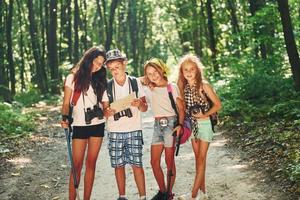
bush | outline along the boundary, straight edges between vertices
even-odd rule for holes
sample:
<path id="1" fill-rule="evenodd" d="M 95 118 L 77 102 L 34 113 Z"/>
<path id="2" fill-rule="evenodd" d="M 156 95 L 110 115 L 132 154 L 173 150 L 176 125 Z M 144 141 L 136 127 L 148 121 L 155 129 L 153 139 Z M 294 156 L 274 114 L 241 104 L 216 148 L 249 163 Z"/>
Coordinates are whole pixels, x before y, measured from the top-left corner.
<path id="1" fill-rule="evenodd" d="M 0 103 L 0 135 L 3 134 L 9 135 L 12 134 L 21 134 L 35 130 L 34 129 L 34 123 L 33 119 L 31 115 L 22 113 L 20 109 L 11 105 L 11 104 L 4 103 Z"/>

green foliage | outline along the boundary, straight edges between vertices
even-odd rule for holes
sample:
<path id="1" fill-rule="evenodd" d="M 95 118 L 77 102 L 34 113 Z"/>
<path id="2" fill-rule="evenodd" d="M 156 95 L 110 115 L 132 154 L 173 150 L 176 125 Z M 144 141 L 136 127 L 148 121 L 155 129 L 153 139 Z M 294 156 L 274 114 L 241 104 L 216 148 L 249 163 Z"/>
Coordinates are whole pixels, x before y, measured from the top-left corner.
<path id="1" fill-rule="evenodd" d="M 15 134 L 23 134 L 27 132 L 33 131 L 35 126 L 34 123 L 33 119 L 31 115 L 22 113 L 21 109 L 15 106 L 13 106 L 9 104 L 4 103 L 0 103 L 0 135 L 4 134 L 8 135 Z"/>
<path id="2" fill-rule="evenodd" d="M 39 102 L 43 97 L 40 93 L 37 88 L 30 88 L 28 91 L 16 94 L 15 99 L 16 101 L 20 103 L 24 106 L 26 107 L 28 106 L 32 106 L 34 104 Z"/>

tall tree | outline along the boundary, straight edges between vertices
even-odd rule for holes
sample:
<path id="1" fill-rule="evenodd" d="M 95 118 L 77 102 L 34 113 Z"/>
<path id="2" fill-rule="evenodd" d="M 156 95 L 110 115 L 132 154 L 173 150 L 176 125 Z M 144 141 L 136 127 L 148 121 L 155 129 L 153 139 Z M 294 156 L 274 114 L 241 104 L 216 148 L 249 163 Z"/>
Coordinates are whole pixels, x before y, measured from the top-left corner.
<path id="1" fill-rule="evenodd" d="M 207 0 L 206 5 L 207 13 L 207 17 L 209 37 L 209 43 L 210 49 L 212 53 L 211 59 L 212 57 L 213 68 L 216 75 L 218 75 L 219 71 L 219 68 L 216 62 L 217 49 L 216 48 L 216 42 L 214 30 L 213 17 L 212 6 L 212 2 L 211 0 Z"/>
<path id="2" fill-rule="evenodd" d="M 278 4 L 278 8 L 280 13 L 281 20 L 283 29 L 285 42 L 291 68 L 292 73 L 295 84 L 296 90 L 300 91 L 300 60 L 294 36 L 292 24 L 290 14 L 288 2 L 287 0 L 277 0 Z"/>
<path id="3" fill-rule="evenodd" d="M 250 12 L 252 16 L 255 16 L 256 12 L 262 8 L 265 4 L 265 0 L 249 0 Z M 266 59 L 267 57 L 267 49 L 266 45 L 264 41 L 261 40 L 257 43 L 259 43 L 259 50 L 256 47 L 256 55 L 258 58 L 258 51 L 261 51 L 260 52 L 261 58 Z M 262 22 L 257 23 L 255 22 L 254 26 L 254 30 L 253 30 L 255 37 L 258 35 L 262 35 L 263 31 L 262 27 L 264 27 L 264 25 L 260 23 Z"/>
<path id="4" fill-rule="evenodd" d="M 106 40 L 105 47 L 106 50 L 110 49 L 111 43 L 112 43 L 113 27 L 113 22 L 116 8 L 117 8 L 119 1 L 120 0 L 113 0 L 111 1 L 110 10 L 109 19 L 107 32 L 106 36 L 107 36 Z"/>
<path id="5" fill-rule="evenodd" d="M 238 20 L 236 10 L 236 4 L 235 0 L 227 0 L 227 6 L 229 10 L 230 14 L 230 21 L 233 35 L 234 39 L 233 40 L 233 44 L 236 44 L 232 47 L 235 48 L 235 55 L 238 56 L 240 55 L 240 51 L 239 47 L 240 43 L 239 37 L 240 29 L 238 22 Z"/>
<path id="6" fill-rule="evenodd" d="M 131 43 L 130 43 L 131 48 L 130 51 L 132 55 L 133 61 L 132 66 L 133 64 L 134 71 L 134 75 L 138 75 L 138 61 L 137 54 L 138 38 L 138 34 L 137 19 L 137 15 L 136 17 L 137 11 L 137 4 L 136 0 L 129 0 L 129 4 L 128 9 L 129 9 L 128 13 L 129 31 Z"/>
<path id="7" fill-rule="evenodd" d="M 5 27 L 6 22 L 4 16 L 6 15 L 7 11 L 7 7 L 6 3 L 2 0 L 0 0 L 0 33 L 2 37 L 0 37 L 0 96 L 2 96 L 4 101 L 7 102 L 11 102 L 12 100 L 11 94 L 9 88 L 8 78 L 7 73 L 7 68 L 6 68 L 4 60 L 5 60 L 5 56 L 7 52 L 5 52 L 6 49 L 4 43 L 6 34 Z"/>
<path id="8" fill-rule="evenodd" d="M 42 94 L 44 94 L 48 92 L 47 77 L 45 69 L 45 66 L 42 66 L 41 63 L 41 57 L 40 50 L 38 42 L 38 36 L 36 28 L 34 13 L 33 8 L 33 4 L 32 0 L 28 0 L 27 2 L 28 12 L 29 24 L 30 32 L 30 36 L 33 53 L 35 64 L 36 69 L 36 73 L 34 79 L 37 83 L 40 90 Z"/>
<path id="9" fill-rule="evenodd" d="M 103 8 L 101 7 L 102 3 L 101 4 L 100 0 L 97 0 L 96 2 L 97 6 L 98 22 L 98 26 L 99 30 L 98 35 L 98 40 L 100 44 L 103 44 L 105 40 L 104 41 L 105 35 L 105 13 L 103 12 Z"/>
<path id="10" fill-rule="evenodd" d="M 79 34 L 78 36 L 79 28 L 79 24 L 80 18 L 79 11 L 78 0 L 74 0 L 74 50 L 73 63 L 78 62 L 79 58 Z"/>
<path id="11" fill-rule="evenodd" d="M 15 84 L 16 84 L 15 73 L 15 69 L 13 55 L 13 47 L 12 34 L 12 30 L 13 12 L 13 8 L 14 2 L 13 0 L 9 0 L 9 7 L 7 19 L 6 31 L 7 49 L 7 57 L 9 68 L 8 66 L 9 70 L 10 88 L 12 95 L 15 95 L 16 91 Z"/>
<path id="12" fill-rule="evenodd" d="M 20 53 L 21 64 L 20 65 L 20 73 L 21 87 L 21 91 L 24 92 L 26 87 L 25 78 L 24 76 L 25 72 L 25 57 L 24 50 L 25 46 L 24 41 L 23 21 L 22 19 L 23 19 L 22 7 L 23 3 L 22 5 L 19 0 L 17 0 L 18 10 L 18 21 L 20 29 L 20 37 L 19 41 Z"/>
<path id="13" fill-rule="evenodd" d="M 66 2 L 67 6 L 66 11 L 66 32 L 68 48 L 68 58 L 70 62 L 71 64 L 73 60 L 73 48 L 72 31 L 72 11 L 71 4 L 72 0 L 67 0 Z"/>
<path id="14" fill-rule="evenodd" d="M 57 1 L 55 0 L 50 0 L 49 20 L 48 31 L 48 35 L 47 33 L 48 39 L 47 38 L 48 44 L 47 43 L 48 52 L 48 62 L 51 76 L 51 80 L 52 84 L 51 85 L 51 89 L 52 93 L 54 93 L 58 94 L 60 90 L 58 86 L 59 79 L 58 66 L 57 47 L 57 37 L 56 33 L 57 29 Z"/>

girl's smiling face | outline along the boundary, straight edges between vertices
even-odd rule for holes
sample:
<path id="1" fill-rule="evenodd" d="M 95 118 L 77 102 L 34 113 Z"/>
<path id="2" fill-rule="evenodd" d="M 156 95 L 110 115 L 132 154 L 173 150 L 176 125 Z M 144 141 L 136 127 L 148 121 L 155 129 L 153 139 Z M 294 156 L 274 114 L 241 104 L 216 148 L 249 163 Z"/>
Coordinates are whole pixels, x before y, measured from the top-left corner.
<path id="1" fill-rule="evenodd" d="M 105 59 L 104 57 L 99 55 L 99 56 L 94 59 L 93 62 L 92 70 L 90 71 L 95 72 L 99 70 L 100 70 L 104 63 Z"/>
<path id="2" fill-rule="evenodd" d="M 194 63 L 190 62 L 185 62 L 187 63 L 182 64 L 182 72 L 185 79 L 189 82 L 194 82 L 196 78 L 197 71 L 197 67 Z"/>
<path id="3" fill-rule="evenodd" d="M 149 80 L 153 83 L 157 85 L 160 85 L 161 81 L 165 80 L 163 78 L 157 69 L 151 66 L 148 66 L 146 69 L 146 75 Z"/>

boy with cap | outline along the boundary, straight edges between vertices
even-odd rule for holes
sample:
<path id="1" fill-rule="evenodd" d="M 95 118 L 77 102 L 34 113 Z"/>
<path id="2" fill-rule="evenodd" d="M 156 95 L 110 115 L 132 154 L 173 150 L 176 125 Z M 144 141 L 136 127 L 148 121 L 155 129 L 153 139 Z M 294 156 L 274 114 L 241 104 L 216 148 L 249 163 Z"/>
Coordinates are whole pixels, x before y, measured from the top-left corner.
<path id="1" fill-rule="evenodd" d="M 125 166 L 128 162 L 132 167 L 135 180 L 141 200 L 146 200 L 145 179 L 142 163 L 142 157 L 143 139 L 141 123 L 141 112 L 146 112 L 148 107 L 145 98 L 145 94 L 139 80 L 126 74 L 126 70 L 127 60 L 125 55 L 124 57 L 118 49 L 114 49 L 107 52 L 107 59 L 105 64 L 110 71 L 113 77 L 108 83 L 108 88 L 103 97 L 103 102 L 104 114 L 107 119 L 107 126 L 109 141 L 108 145 L 111 165 L 115 169 L 115 173 L 119 194 L 118 200 L 127 200 L 125 193 L 125 185 L 126 181 L 125 172 Z M 131 93 L 135 93 L 135 97 L 132 101 L 130 107 L 117 113 L 114 109 L 110 108 L 110 103 L 128 96 Z"/>

